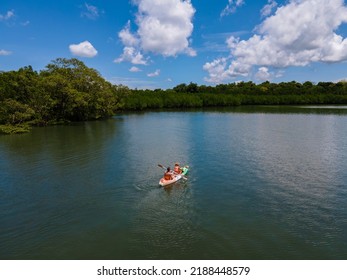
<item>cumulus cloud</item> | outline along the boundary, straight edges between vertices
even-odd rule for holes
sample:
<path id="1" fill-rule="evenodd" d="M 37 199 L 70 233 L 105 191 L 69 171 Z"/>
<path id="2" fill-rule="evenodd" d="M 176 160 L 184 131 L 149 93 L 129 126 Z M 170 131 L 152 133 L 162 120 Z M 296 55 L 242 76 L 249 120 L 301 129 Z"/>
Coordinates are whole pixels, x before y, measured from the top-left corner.
<path id="1" fill-rule="evenodd" d="M 7 56 L 12 54 L 12 52 L 11 51 L 3 50 L 4 49 L 0 50 L 0 56 Z"/>
<path id="2" fill-rule="evenodd" d="M 185 54 L 189 56 L 196 56 L 196 51 L 190 47 L 190 39 L 193 29 L 193 25 L 192 20 L 195 13 L 194 8 L 189 0 L 184 1 L 180 0 L 133 0 L 138 7 L 138 11 L 136 15 L 136 20 L 137 30 L 133 34 L 130 29 L 130 20 L 126 25 L 118 34 L 118 35 L 124 46 L 123 53 L 120 58 L 115 60 L 116 62 L 127 61 L 133 62 L 133 57 L 129 57 L 125 52 L 129 51 L 129 48 L 133 48 L 133 53 L 141 54 L 144 53 L 153 53 L 166 57 L 175 56 L 179 54 Z"/>
<path id="3" fill-rule="evenodd" d="M 13 10 L 9 10 L 11 11 L 7 11 L 7 13 L 3 15 L 4 14 L 0 14 L 0 22 L 2 21 L 6 21 L 14 17 L 15 15 Z"/>
<path id="4" fill-rule="evenodd" d="M 226 16 L 235 12 L 236 12 L 236 9 L 244 4 L 246 2 L 243 0 L 228 0 L 228 4 L 227 5 L 223 10 L 220 15 L 221 17 Z"/>
<path id="5" fill-rule="evenodd" d="M 134 47 L 124 47 L 123 52 L 123 53 L 119 58 L 114 60 L 115 63 L 120 63 L 126 61 L 130 62 L 133 64 L 143 65 L 147 65 L 148 63 L 146 58 L 142 55 L 140 51 L 139 51 Z"/>
<path id="6" fill-rule="evenodd" d="M 227 58 L 219 58 L 221 59 L 217 59 L 211 62 L 206 63 L 203 67 L 203 69 L 209 73 L 209 78 L 205 78 L 206 81 L 209 82 L 215 83 L 216 82 L 226 80 L 228 79 L 228 75 L 226 70 L 227 64 Z"/>
<path id="7" fill-rule="evenodd" d="M 124 46 L 132 46 L 130 47 L 138 46 L 140 43 L 140 39 L 135 36 L 135 35 L 131 33 L 130 28 L 130 21 L 128 21 L 125 27 L 120 31 L 118 35 L 122 42 Z"/>
<path id="8" fill-rule="evenodd" d="M 155 72 L 147 74 L 148 77 L 155 77 L 160 75 L 160 71 L 158 68 Z"/>
<path id="9" fill-rule="evenodd" d="M 255 76 L 257 80 L 265 81 L 270 79 L 271 78 L 271 74 L 269 73 L 269 69 L 266 67 L 260 67 L 258 70 L 258 71 Z"/>
<path id="10" fill-rule="evenodd" d="M 88 57 L 90 58 L 96 56 L 98 52 L 97 51 L 89 41 L 85 41 L 78 44 L 72 44 L 69 46 L 70 52 L 74 55 L 82 57 Z"/>
<path id="11" fill-rule="evenodd" d="M 216 72 L 221 70 L 221 65 L 215 60 L 214 62 L 205 64 L 204 68 L 209 74 L 208 81 L 217 83 L 240 76 L 251 76 L 255 66 L 262 67 L 282 69 L 290 66 L 306 66 L 313 62 L 324 62 L 328 63 L 339 62 L 347 60 L 347 39 L 337 34 L 336 31 L 340 25 L 347 22 L 347 8 L 344 4 L 344 0 L 290 0 L 287 5 L 278 7 L 274 15 L 268 17 L 255 29 L 257 33 L 245 41 L 232 36 L 227 41 L 227 45 L 230 50 L 230 55 L 224 59 L 224 71 L 217 77 Z"/>

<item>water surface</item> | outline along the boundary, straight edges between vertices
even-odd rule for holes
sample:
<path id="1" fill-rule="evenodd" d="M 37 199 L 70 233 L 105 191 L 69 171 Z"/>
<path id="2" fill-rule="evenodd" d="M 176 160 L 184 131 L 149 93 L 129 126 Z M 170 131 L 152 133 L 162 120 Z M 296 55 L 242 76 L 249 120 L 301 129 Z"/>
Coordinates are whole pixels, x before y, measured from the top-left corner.
<path id="1" fill-rule="evenodd" d="M 35 129 L 29 134 L 6 136 L 0 136 L 0 259 L 347 259 L 347 127 L 347 106 L 311 107 L 265 107 L 238 107 L 233 109 L 179 112 L 151 112 L 136 114 L 121 114 L 109 120 Z M 156 164 L 171 165 L 176 161 L 191 166 L 187 181 L 182 180 L 169 188 L 160 188 L 158 182 L 163 172 Z"/>

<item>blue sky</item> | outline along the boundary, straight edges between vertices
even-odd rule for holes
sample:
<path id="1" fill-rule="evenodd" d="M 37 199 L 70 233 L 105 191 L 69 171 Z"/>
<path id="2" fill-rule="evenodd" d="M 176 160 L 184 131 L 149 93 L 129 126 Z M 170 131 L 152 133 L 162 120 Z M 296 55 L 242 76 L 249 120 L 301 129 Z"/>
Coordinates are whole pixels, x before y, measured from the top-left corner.
<path id="1" fill-rule="evenodd" d="M 260 83 L 266 80 L 278 82 L 295 80 L 301 82 L 338 81 L 347 78 L 347 7 L 343 0 L 207 0 L 203 1 L 161 0 L 89 0 L 85 1 L 73 0 L 48 1 L 42 0 L 2 0 L 0 4 L 0 71 L 16 70 L 21 67 L 30 65 L 37 70 L 42 70 L 51 61 L 58 57 L 77 58 L 85 62 L 87 66 L 97 69 L 102 76 L 113 83 L 126 85 L 132 88 L 171 88 L 181 83 L 193 83 L 211 85 L 244 81 L 252 81 Z"/>

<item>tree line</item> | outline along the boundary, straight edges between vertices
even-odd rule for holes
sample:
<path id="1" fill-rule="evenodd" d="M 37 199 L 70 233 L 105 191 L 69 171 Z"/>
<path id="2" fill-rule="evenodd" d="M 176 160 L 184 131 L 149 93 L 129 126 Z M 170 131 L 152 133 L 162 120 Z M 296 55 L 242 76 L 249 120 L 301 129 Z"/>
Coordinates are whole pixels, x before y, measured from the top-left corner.
<path id="1" fill-rule="evenodd" d="M 44 70 L 38 72 L 33 70 L 31 66 L 23 67 L 16 71 L 0 72 L 0 133 L 15 133 L 28 131 L 31 126 L 43 126 L 68 122 L 94 120 L 110 117 L 122 110 L 136 110 L 178 108 L 193 108 L 217 106 L 262 105 L 317 104 L 347 104 L 347 82 L 334 83 L 330 82 L 322 82 L 315 84 L 311 82 L 299 83 L 294 81 L 290 82 L 276 83 L 265 82 L 260 84 L 249 82 L 232 83 L 213 86 L 199 85 L 195 83 L 181 84 L 166 90 L 161 89 L 149 90 L 130 89 L 122 85 L 114 85 L 107 81 L 94 69 L 87 67 L 82 61 L 75 59 L 58 58 L 46 66 Z"/>
<path id="2" fill-rule="evenodd" d="M 120 108 L 127 110 L 139 110 L 169 108 L 188 108 L 211 107 L 248 105 L 297 105 L 320 104 L 347 104 L 347 82 L 340 82 L 336 83 L 328 82 L 321 82 L 314 84 L 308 81 L 304 83 L 293 82 L 271 83 L 267 81 L 260 84 L 256 84 L 252 82 L 242 82 L 238 83 L 222 84 L 214 86 L 198 85 L 194 83 L 178 85 L 171 89 L 165 90 L 158 89 L 154 90 L 131 90 L 131 94 L 125 96 L 121 96 L 121 101 Z"/>

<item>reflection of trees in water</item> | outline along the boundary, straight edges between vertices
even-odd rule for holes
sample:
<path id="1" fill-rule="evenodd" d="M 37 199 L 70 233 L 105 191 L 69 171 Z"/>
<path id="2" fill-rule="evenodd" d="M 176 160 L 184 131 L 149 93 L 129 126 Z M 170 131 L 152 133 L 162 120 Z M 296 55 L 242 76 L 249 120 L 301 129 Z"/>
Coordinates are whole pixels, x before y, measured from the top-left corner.
<path id="1" fill-rule="evenodd" d="M 25 193 L 33 198 L 27 200 L 38 201 L 39 196 L 45 199 L 45 195 L 51 197 L 54 193 L 70 197 L 79 195 L 83 196 L 88 187 L 92 188 L 101 178 L 103 170 L 108 166 L 107 155 L 112 152 L 109 142 L 117 138 L 117 131 L 121 121 L 114 119 L 109 120 L 90 122 L 60 126 L 55 126 L 43 128 L 35 128 L 31 133 L 20 135 L 8 135 L 1 138 L 0 143 L 0 151 L 2 158 L 0 165 L 3 174 L 3 184 L 17 196 L 21 196 Z"/>
<path id="2" fill-rule="evenodd" d="M 21 157 L 29 163 L 36 159 L 43 158 L 55 160 L 57 162 L 64 160 L 78 159 L 82 161 L 87 160 L 84 155 L 101 152 L 106 145 L 109 139 L 114 138 L 120 123 L 120 119 L 111 119 L 107 120 L 78 123 L 73 123 L 70 125 L 54 126 L 43 128 L 35 128 L 30 134 L 3 136 L 0 142 L 3 148 L 3 153 L 9 155 L 8 161 L 13 157 Z"/>

